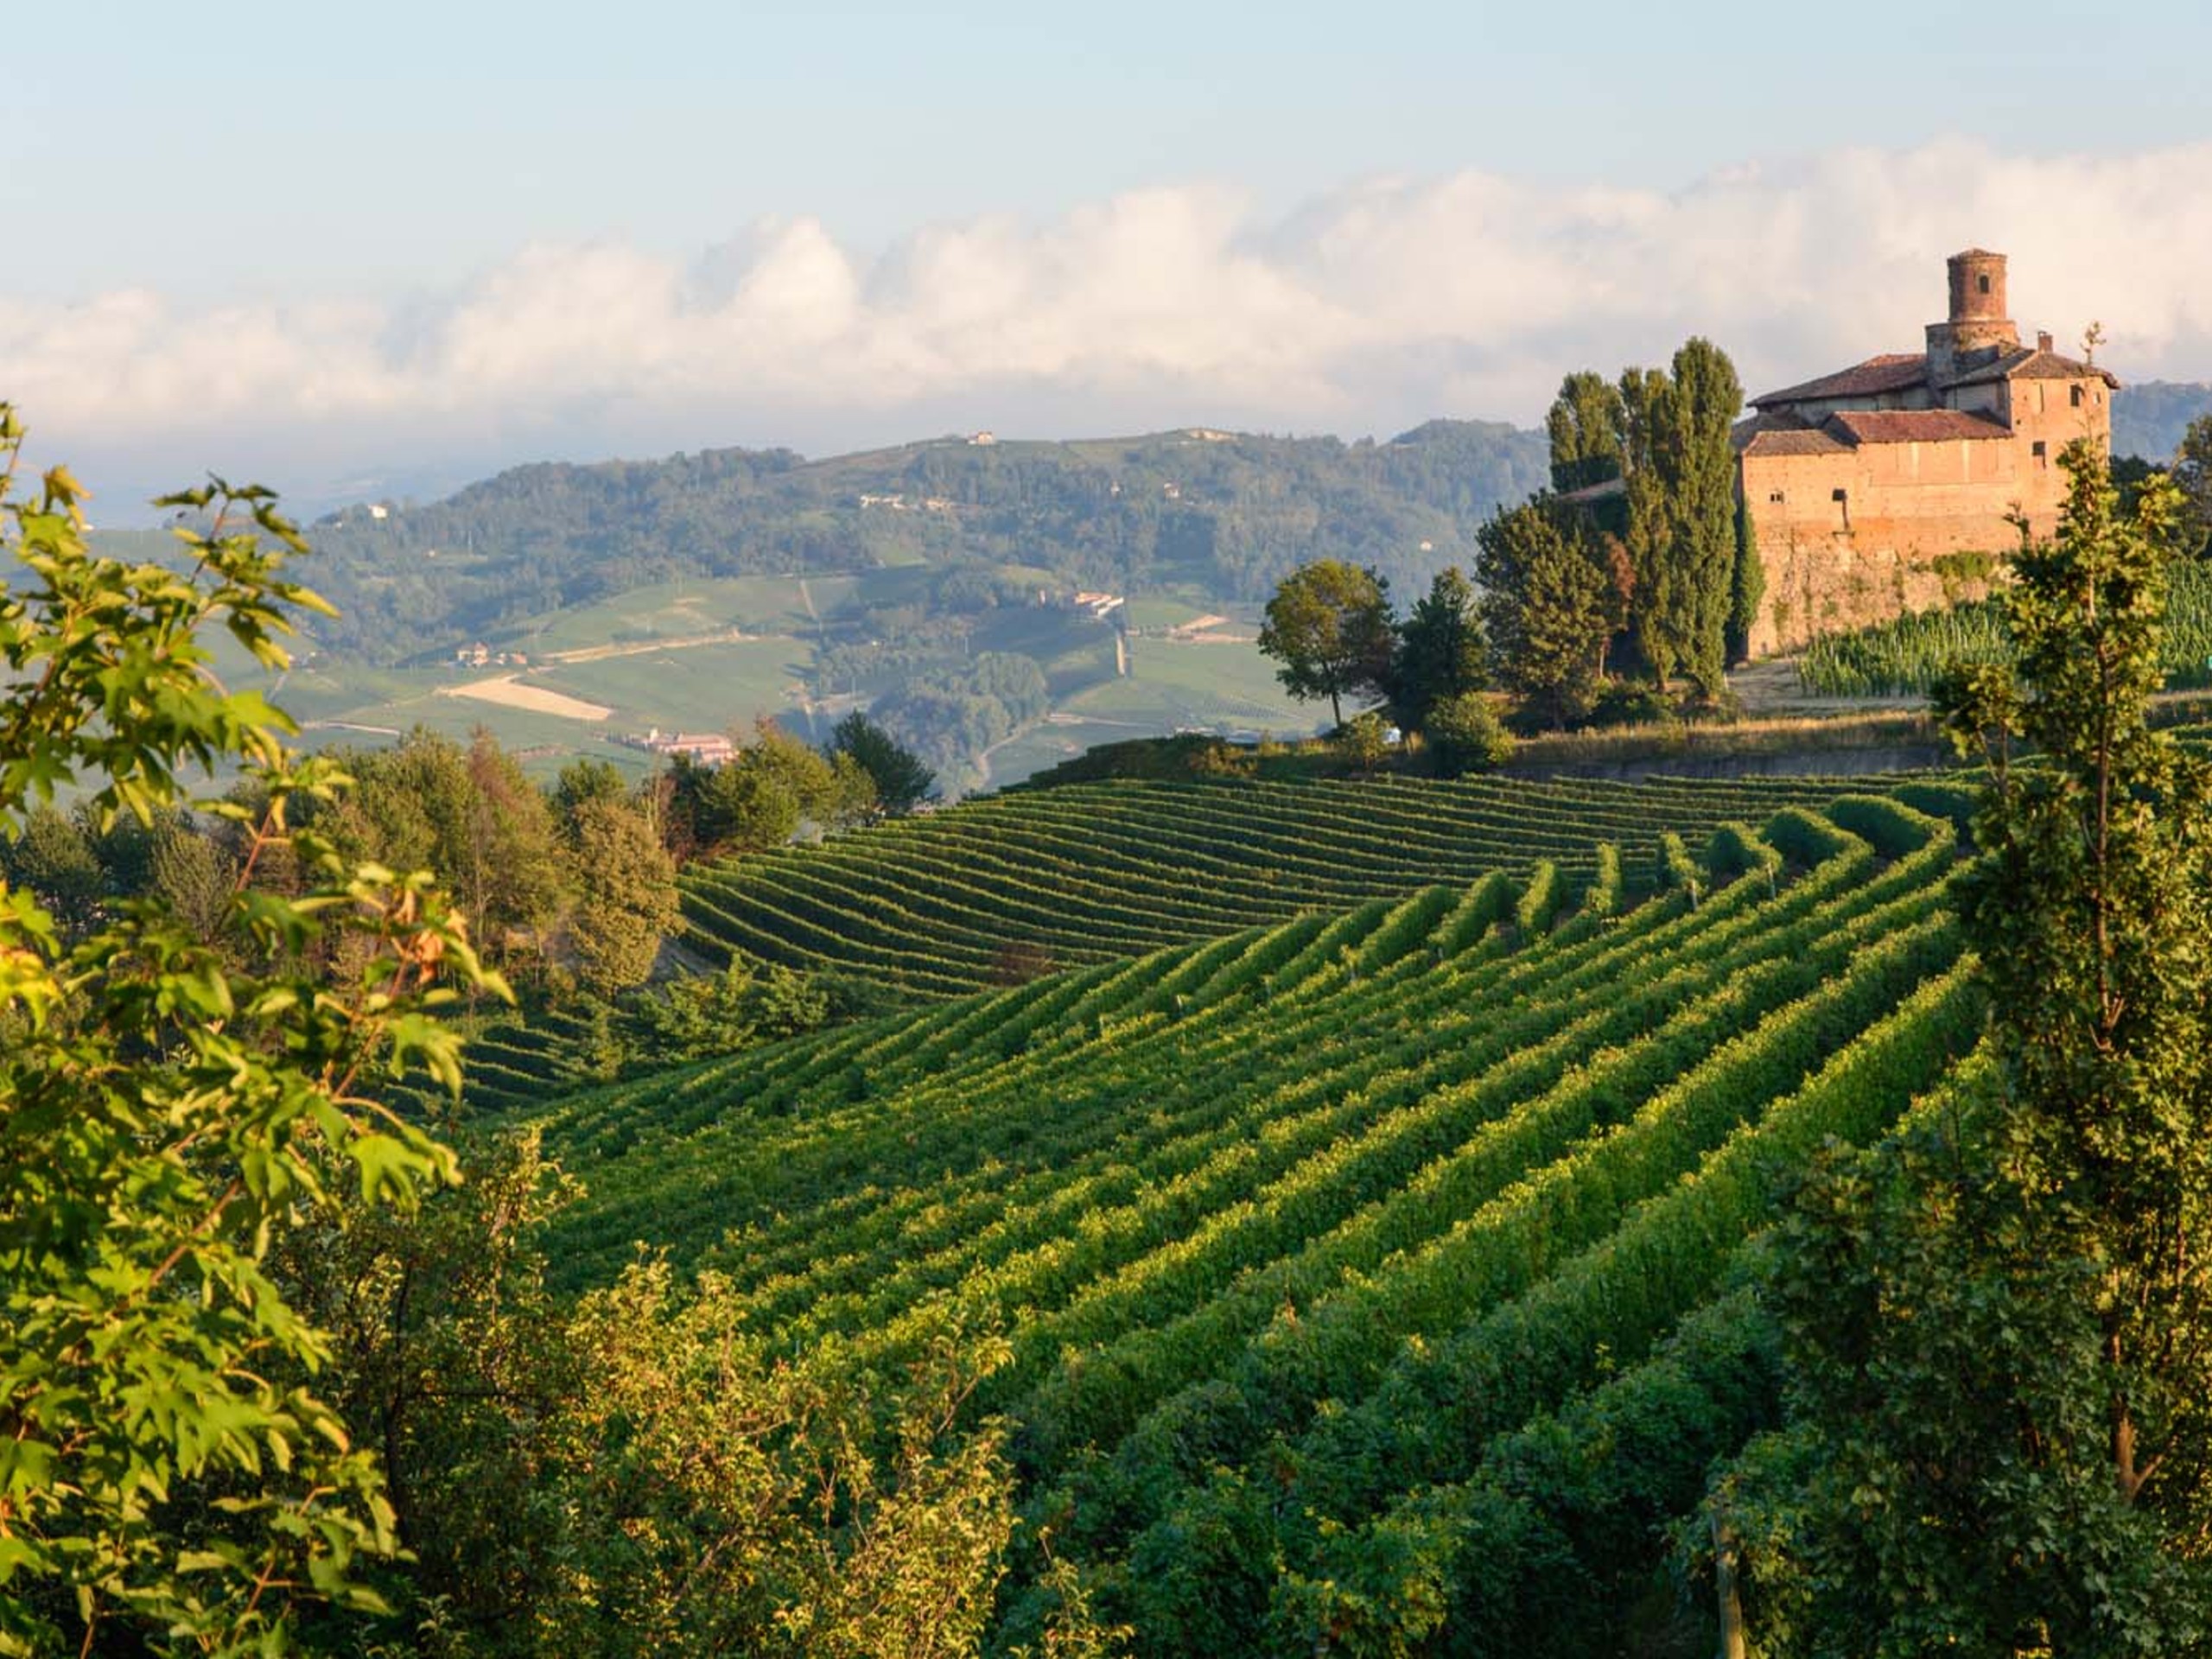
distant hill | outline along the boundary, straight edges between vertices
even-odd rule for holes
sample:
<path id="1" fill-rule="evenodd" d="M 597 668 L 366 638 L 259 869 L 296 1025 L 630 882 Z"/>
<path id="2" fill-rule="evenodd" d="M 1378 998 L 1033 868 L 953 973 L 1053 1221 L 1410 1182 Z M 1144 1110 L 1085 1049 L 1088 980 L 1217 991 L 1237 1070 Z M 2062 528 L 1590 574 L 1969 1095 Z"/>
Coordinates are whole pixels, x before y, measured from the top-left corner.
<path id="1" fill-rule="evenodd" d="M 2152 381 L 2124 387 L 2113 399 L 2113 453 L 2161 462 L 2171 459 L 2188 425 L 2195 419 L 2212 412 L 2212 383 L 2179 383 Z"/>
<path id="2" fill-rule="evenodd" d="M 390 663 L 449 646 L 455 639 L 665 580 L 777 573 L 830 574 L 908 563 L 1024 565 L 1066 585 L 1134 593 L 1181 587 L 1236 601 L 1262 597 L 1290 568 L 1324 556 L 1372 564 L 1407 588 L 1448 563 L 1471 563 L 1474 528 L 1500 503 L 1518 499 L 1547 481 L 1544 436 L 1502 423 L 1435 420 L 1388 442 L 1284 438 L 1199 429 L 1063 443 L 949 438 L 812 461 L 788 450 L 713 450 L 652 461 L 531 465 L 508 470 L 429 505 L 347 508 L 316 524 L 317 585 L 342 610 L 324 643 Z"/>

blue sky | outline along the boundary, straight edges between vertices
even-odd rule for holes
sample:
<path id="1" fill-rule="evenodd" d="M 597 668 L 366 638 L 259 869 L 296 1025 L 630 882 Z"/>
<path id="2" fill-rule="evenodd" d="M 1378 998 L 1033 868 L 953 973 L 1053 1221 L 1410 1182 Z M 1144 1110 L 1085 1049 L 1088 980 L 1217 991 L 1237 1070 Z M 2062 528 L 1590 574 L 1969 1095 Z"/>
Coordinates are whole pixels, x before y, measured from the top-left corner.
<path id="1" fill-rule="evenodd" d="M 0 380 L 47 391 L 69 353 L 93 365 L 49 399 L 69 438 L 164 465 L 216 435 L 299 471 L 736 442 L 836 447 L 996 414 L 1040 431 L 1228 416 L 1284 429 L 1367 429 L 1435 412 L 1530 418 L 1555 370 L 1534 352 L 1658 353 L 1674 327 L 1722 329 L 1751 377 L 1827 366 L 1802 355 L 1909 345 L 1950 245 L 2008 240 L 2022 262 L 2015 289 L 2070 337 L 2092 309 L 2148 372 L 2212 373 L 2212 321 L 2163 262 L 2193 258 L 2212 181 L 2212 118 L 2184 66 L 2212 60 L 2212 7 L 2137 3 L 2109 39 L 2058 4 L 1637 5 L 746 4 L 101 4 L 15 8 L 5 29 L 11 85 L 0 139 Z M 2056 219 L 2083 213 L 2094 236 L 2179 207 L 2115 257 L 2110 301 Z M 1287 337 L 1279 373 L 1245 329 L 1255 308 Z M 1556 302 L 1562 270 L 1592 314 L 1586 341 Z M 577 403 L 556 409 L 560 357 L 582 360 Z M 1627 295 L 1639 270 L 1681 302 Z M 809 358 L 848 370 L 808 384 Z"/>

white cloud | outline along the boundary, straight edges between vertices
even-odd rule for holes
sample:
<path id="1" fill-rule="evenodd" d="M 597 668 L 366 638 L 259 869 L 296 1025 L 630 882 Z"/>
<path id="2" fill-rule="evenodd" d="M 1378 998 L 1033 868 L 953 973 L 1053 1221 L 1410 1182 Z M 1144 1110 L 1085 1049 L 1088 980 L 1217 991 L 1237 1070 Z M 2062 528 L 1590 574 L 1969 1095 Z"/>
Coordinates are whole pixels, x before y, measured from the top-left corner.
<path id="1" fill-rule="evenodd" d="M 2134 378 L 2212 375 L 2212 143 L 2124 157 L 2017 157 L 1958 140 L 1905 152 L 1844 149 L 1784 166 L 1735 168 L 1673 194 L 1559 186 L 1484 173 L 1358 181 L 1268 220 L 1236 193 L 1211 185 L 1158 187 L 1079 207 L 1041 225 L 1000 216 L 921 228 L 879 258 L 863 263 L 811 219 L 757 225 L 686 264 L 620 245 L 531 246 L 447 296 L 306 307 L 259 299 L 195 309 L 136 287 L 67 306 L 0 301 L 0 394 L 18 402 L 54 453 L 97 455 L 131 477 L 219 464 L 280 477 L 445 458 L 475 467 L 543 453 L 580 456 L 734 442 L 791 442 L 816 451 L 975 424 L 1055 435 L 1201 421 L 1298 430 L 1387 431 L 1437 413 L 1534 420 L 1564 370 L 1657 359 L 1693 331 L 1719 339 L 1755 386 L 1800 378 L 1877 350 L 1910 348 L 1942 303 L 1942 255 L 1974 243 L 2011 253 L 2015 316 L 2073 341 L 2093 317 L 2107 327 L 2106 361 Z"/>

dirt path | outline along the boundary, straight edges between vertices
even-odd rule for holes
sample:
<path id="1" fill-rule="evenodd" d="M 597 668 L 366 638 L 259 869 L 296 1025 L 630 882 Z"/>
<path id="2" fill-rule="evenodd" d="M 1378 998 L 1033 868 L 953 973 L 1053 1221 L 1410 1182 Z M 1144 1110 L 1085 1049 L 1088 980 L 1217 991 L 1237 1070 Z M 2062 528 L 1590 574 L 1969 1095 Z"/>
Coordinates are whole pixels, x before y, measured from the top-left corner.
<path id="1" fill-rule="evenodd" d="M 1796 658 L 1763 659 L 1738 670 L 1728 677 L 1728 684 L 1739 699 L 1746 719 L 1826 715 L 1912 710 L 1923 706 L 1923 700 L 1916 697 L 1884 698 L 1824 697 L 1806 693 L 1800 684 Z"/>

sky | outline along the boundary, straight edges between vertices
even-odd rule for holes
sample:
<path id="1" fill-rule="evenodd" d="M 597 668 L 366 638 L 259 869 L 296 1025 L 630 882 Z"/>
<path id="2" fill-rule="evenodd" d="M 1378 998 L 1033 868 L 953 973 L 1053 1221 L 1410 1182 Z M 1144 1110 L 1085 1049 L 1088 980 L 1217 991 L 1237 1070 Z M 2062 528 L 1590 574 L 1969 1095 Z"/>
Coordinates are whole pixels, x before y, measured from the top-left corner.
<path id="1" fill-rule="evenodd" d="M 1916 343 L 1942 305 L 1942 256 L 1972 244 L 2010 252 L 2015 317 L 2072 340 L 2094 318 L 2122 378 L 2212 378 L 2212 120 L 2186 67 L 2212 58 L 2212 10 L 2196 0 L 2139 2 L 2114 35 L 2077 6 L 1859 0 L 1852 8 L 1642 3 L 1117 4 L 595 3 L 315 5 L 85 0 L 13 10 L 0 34 L 11 71 L 0 132 L 0 384 L 51 451 L 129 496 L 219 470 L 318 496 L 437 489 L 509 461 L 779 443 L 819 454 L 957 429 L 1054 437 L 1196 423 L 1382 435 L 1437 415 L 1533 422 L 1566 370 L 1661 359 L 1693 331 L 1717 338 L 1760 388 Z"/>

